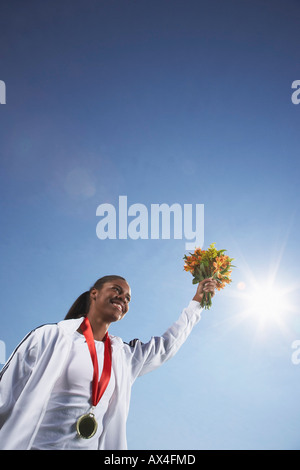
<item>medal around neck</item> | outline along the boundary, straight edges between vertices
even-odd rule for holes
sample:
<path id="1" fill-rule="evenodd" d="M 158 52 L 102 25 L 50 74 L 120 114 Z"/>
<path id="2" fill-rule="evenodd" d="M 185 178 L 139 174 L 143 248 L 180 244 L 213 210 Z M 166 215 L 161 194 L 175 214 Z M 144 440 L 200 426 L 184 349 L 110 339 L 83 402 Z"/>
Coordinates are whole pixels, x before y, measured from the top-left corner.
<path id="1" fill-rule="evenodd" d="M 107 332 L 104 341 L 104 358 L 102 374 L 98 382 L 98 375 L 99 371 L 98 362 L 94 339 L 92 329 L 89 321 L 87 317 L 85 317 L 80 327 L 81 330 L 85 337 L 90 353 L 94 369 L 92 385 L 92 407 L 89 413 L 85 414 L 78 418 L 76 425 L 77 434 L 84 439 L 89 439 L 93 437 L 97 431 L 98 427 L 98 424 L 93 412 L 94 407 L 98 404 L 106 389 L 110 379 L 111 373 L 111 364 L 112 356 L 110 339 Z"/>
<path id="2" fill-rule="evenodd" d="M 91 412 L 81 416 L 77 421 L 76 426 L 77 433 L 80 437 L 84 439 L 88 439 L 92 438 L 95 434 L 97 430 L 98 426 L 98 424 L 93 413 Z"/>

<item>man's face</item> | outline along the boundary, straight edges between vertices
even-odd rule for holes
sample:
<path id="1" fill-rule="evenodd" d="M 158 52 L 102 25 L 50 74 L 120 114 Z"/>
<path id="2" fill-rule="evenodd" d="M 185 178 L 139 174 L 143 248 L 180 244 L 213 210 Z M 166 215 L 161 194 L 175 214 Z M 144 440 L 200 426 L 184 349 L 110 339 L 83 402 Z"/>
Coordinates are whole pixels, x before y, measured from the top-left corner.
<path id="1" fill-rule="evenodd" d="M 129 309 L 129 304 L 131 297 L 131 291 L 127 282 L 122 279 L 116 279 L 116 280 L 107 282 L 102 286 L 100 290 L 92 289 L 91 294 L 91 302 L 95 301 L 95 308 L 99 316 L 105 321 L 111 323 L 122 319 Z"/>

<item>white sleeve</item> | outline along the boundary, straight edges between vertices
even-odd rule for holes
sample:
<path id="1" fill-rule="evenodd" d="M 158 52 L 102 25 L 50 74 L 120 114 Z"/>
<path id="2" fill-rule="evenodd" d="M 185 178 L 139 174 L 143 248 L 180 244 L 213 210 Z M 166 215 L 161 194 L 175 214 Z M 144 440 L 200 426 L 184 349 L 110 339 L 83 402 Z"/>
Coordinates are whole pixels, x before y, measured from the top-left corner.
<path id="1" fill-rule="evenodd" d="M 37 344 L 34 331 L 27 335 L 14 351 L 3 368 L 0 373 L 0 430 L 10 413 L 29 378 L 31 374 L 33 366 L 36 360 Z"/>
<path id="2" fill-rule="evenodd" d="M 173 357 L 187 338 L 195 324 L 200 320 L 202 309 L 199 302 L 191 301 L 187 307 L 182 312 L 179 318 L 161 337 L 152 337 L 150 341 L 146 343 L 136 340 L 132 341 L 130 346 L 131 352 L 131 362 L 132 382 L 139 376 L 143 375 L 157 368 L 172 357 Z"/>

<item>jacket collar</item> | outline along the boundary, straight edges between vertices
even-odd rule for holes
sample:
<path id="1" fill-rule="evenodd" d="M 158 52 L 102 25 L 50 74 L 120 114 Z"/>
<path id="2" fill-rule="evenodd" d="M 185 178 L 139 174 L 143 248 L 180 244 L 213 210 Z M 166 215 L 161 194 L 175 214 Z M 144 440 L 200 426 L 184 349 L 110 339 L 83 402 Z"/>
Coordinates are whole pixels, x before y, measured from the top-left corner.
<path id="1" fill-rule="evenodd" d="M 85 317 L 81 317 L 76 319 L 63 320 L 58 323 L 58 328 L 66 335 L 71 335 L 76 331 L 77 331 L 82 322 L 84 318 Z M 123 342 L 122 339 L 116 336 L 109 334 L 110 339 L 113 350 L 117 350 L 123 346 Z"/>

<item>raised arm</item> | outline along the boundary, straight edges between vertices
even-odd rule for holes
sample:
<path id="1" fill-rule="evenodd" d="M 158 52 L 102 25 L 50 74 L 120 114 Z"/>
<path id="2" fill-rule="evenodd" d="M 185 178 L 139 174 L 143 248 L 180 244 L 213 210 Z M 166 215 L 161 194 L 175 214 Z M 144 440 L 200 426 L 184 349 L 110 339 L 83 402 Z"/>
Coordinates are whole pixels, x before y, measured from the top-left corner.
<path id="1" fill-rule="evenodd" d="M 206 279 L 199 284 L 195 295 L 193 299 L 183 311 L 177 321 L 161 336 L 151 338 L 149 342 L 145 343 L 137 340 L 131 343 L 130 350 L 131 356 L 132 382 L 138 377 L 155 369 L 174 356 L 191 332 L 193 328 L 201 318 L 201 313 L 202 309 L 199 302 L 200 302 L 204 292 L 211 292 L 213 296 L 216 285 L 216 281 L 210 279 Z"/>

